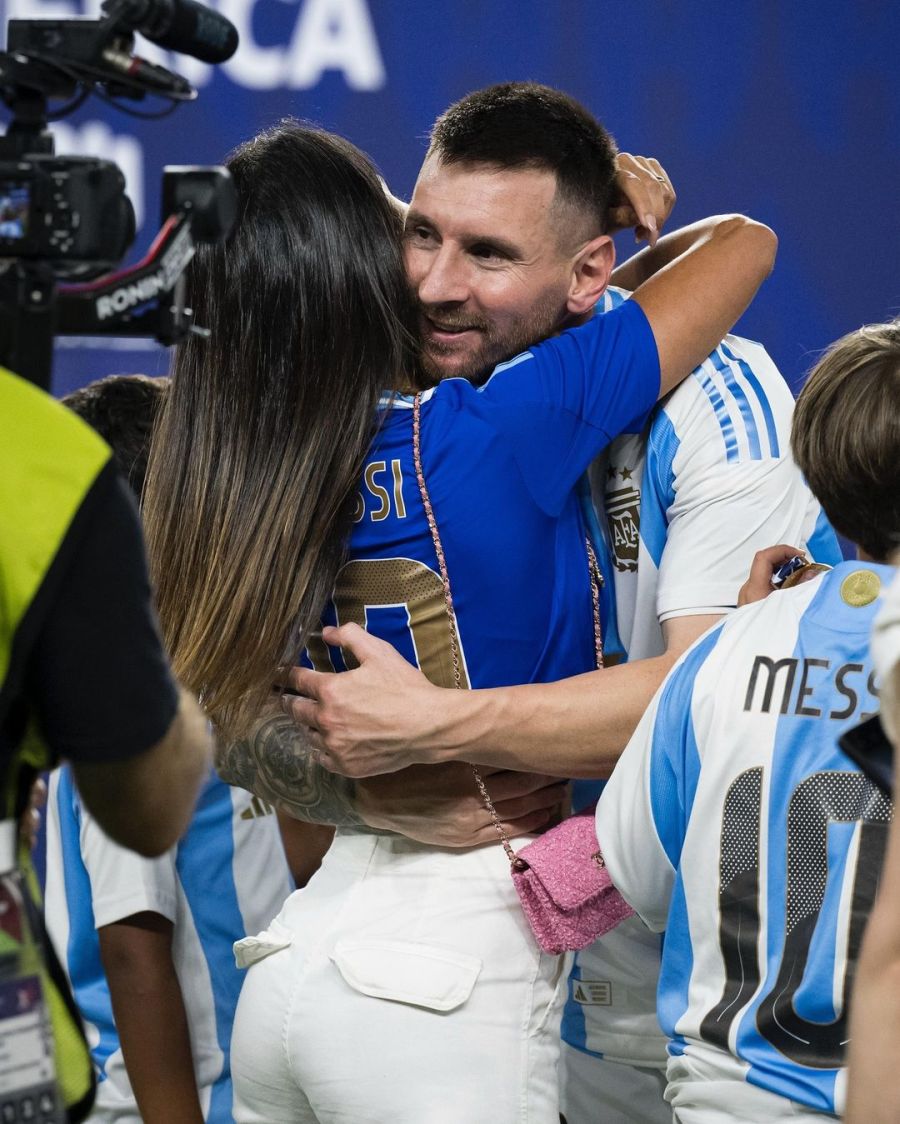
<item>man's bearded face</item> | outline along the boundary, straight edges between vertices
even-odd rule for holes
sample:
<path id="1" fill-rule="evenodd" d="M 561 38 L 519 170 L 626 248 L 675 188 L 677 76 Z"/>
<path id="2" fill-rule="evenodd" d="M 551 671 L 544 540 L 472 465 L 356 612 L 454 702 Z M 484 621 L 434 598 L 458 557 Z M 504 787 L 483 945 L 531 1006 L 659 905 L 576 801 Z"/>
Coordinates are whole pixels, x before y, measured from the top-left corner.
<path id="1" fill-rule="evenodd" d="M 554 210 L 555 176 L 548 171 L 533 169 L 499 169 L 484 165 L 444 164 L 433 154 L 426 159 L 411 201 L 404 237 L 406 268 L 419 309 L 423 365 L 435 378 L 461 377 L 480 383 L 496 365 L 562 328 L 568 313 L 566 302 L 571 275 L 571 262 L 559 249 L 558 210 Z"/>

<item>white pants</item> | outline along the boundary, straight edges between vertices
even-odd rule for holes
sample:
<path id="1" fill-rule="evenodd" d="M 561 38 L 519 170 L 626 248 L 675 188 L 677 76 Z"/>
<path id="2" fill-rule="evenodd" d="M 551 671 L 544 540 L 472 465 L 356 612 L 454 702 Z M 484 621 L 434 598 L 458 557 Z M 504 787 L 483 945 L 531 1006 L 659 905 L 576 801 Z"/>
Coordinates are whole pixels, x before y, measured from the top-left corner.
<path id="1" fill-rule="evenodd" d="M 500 846 L 467 851 L 441 850 L 400 838 L 339 831 L 320 869 L 306 888 L 292 895 L 261 944 L 281 948 L 250 966 L 237 1009 L 231 1046 L 236 1124 L 558 1124 L 557 1064 L 567 961 L 540 953 L 523 918 Z"/>
<path id="2" fill-rule="evenodd" d="M 563 1043 L 560 1070 L 560 1110 L 568 1124 L 672 1124 L 672 1108 L 663 1100 L 667 1082 L 665 1070 L 655 1067 L 639 1067 L 597 1058 Z"/>

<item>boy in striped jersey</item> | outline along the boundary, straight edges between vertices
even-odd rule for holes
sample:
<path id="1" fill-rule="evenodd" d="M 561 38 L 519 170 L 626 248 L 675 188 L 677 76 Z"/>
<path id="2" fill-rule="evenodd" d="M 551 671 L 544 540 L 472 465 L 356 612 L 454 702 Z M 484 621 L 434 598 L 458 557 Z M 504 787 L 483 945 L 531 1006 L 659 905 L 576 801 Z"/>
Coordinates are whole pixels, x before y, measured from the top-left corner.
<path id="1" fill-rule="evenodd" d="M 795 457 L 833 525 L 859 546 L 859 559 L 731 615 L 688 650 L 658 693 L 617 766 L 598 805 L 597 831 L 612 878 L 650 929 L 665 933 L 658 1004 L 661 1027 L 670 1038 L 667 1098 L 681 1124 L 815 1118 L 843 1110 L 848 1003 L 863 927 L 874 898 L 892 809 L 890 803 L 838 748 L 836 737 L 879 705 L 869 650 L 870 628 L 895 571 L 885 563 L 900 532 L 900 338 L 894 325 L 863 329 L 840 341 L 815 369 L 799 398 L 791 435 Z"/>

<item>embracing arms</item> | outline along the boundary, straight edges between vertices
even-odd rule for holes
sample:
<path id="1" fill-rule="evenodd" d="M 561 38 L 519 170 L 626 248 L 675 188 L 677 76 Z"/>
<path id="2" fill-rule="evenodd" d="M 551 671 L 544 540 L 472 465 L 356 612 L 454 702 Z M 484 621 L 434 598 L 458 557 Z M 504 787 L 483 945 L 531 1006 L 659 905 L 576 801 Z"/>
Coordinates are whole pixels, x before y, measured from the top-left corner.
<path id="1" fill-rule="evenodd" d="M 478 794 L 470 766 L 458 761 L 436 767 L 418 765 L 388 774 L 353 781 L 324 769 L 310 741 L 276 701 L 247 738 L 217 748 L 216 767 L 224 781 L 252 791 L 289 816 L 308 823 L 396 832 L 430 844 L 452 847 L 470 846 L 493 841 L 497 835 Z M 545 825 L 557 814 L 565 796 L 565 786 L 557 779 L 543 774 L 485 769 L 483 775 L 490 780 L 490 791 L 501 820 L 511 835 L 524 834 Z"/>
<path id="2" fill-rule="evenodd" d="M 307 741 L 276 700 L 246 737 L 234 742 L 216 744 L 215 766 L 220 776 L 228 783 L 252 792 L 293 817 L 306 822 L 339 826 L 363 826 L 364 822 L 354 806 L 354 783 L 347 778 L 329 776 L 317 763 Z"/>
<path id="3" fill-rule="evenodd" d="M 655 692 L 678 656 L 719 618 L 710 615 L 674 618 L 663 625 L 667 648 L 663 655 L 550 683 L 459 692 L 434 686 L 390 646 L 351 624 L 327 633 L 327 641 L 351 649 L 361 666 L 341 675 L 326 675 L 298 668 L 290 672 L 293 685 L 307 697 L 285 696 L 284 705 L 297 722 L 311 729 L 314 743 L 324 748 L 324 765 L 356 777 L 418 764 L 463 759 L 503 769 L 539 769 L 559 777 L 607 777 Z"/>
<path id="4" fill-rule="evenodd" d="M 710 354 L 740 317 L 773 267 L 778 240 L 769 228 L 739 214 L 712 217 L 674 231 L 629 261 L 630 274 L 622 280 L 638 281 L 633 297 L 649 319 L 658 349 L 661 375 L 660 396 L 664 395 Z"/>

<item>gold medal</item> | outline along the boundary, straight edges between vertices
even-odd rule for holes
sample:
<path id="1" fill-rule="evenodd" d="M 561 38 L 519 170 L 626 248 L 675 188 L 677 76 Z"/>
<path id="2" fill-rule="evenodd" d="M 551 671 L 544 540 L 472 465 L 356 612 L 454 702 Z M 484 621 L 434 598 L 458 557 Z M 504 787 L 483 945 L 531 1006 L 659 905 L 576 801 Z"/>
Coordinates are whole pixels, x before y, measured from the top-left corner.
<path id="1" fill-rule="evenodd" d="M 879 595 L 881 588 L 881 581 L 877 574 L 869 570 L 862 569 L 853 572 L 845 578 L 840 587 L 840 594 L 844 602 L 853 607 L 863 607 L 872 603 Z"/>
<path id="2" fill-rule="evenodd" d="M 819 574 L 827 572 L 832 568 L 825 564 L 814 562 L 810 562 L 801 567 L 789 574 L 780 587 L 782 589 L 788 589 L 800 584 L 804 583 Z"/>

